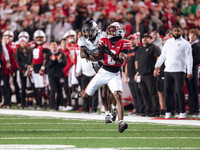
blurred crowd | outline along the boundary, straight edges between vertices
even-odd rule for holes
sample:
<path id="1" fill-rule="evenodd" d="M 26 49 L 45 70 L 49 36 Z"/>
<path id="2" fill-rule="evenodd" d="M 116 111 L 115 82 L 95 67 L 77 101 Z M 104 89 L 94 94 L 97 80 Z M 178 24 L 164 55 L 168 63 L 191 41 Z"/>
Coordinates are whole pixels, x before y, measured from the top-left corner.
<path id="1" fill-rule="evenodd" d="M 172 37 L 172 33 L 171 29 L 173 25 L 179 25 L 183 30 L 183 38 L 189 41 L 189 31 L 195 28 L 200 36 L 200 0 L 61 0 L 0 0 L 0 37 L 8 36 L 13 38 L 7 40 L 7 43 L 5 38 L 1 43 L 9 44 L 11 41 L 12 45 L 7 45 L 8 52 L 11 48 L 9 55 L 11 61 L 7 64 L 6 59 L 4 59 L 4 68 L 9 68 L 10 72 L 3 72 L 2 78 L 4 87 L 3 92 L 4 98 L 2 107 L 9 108 L 11 107 L 11 98 L 9 92 L 5 89 L 10 89 L 10 92 L 15 91 L 22 92 L 26 89 L 26 93 L 21 98 L 20 93 L 15 93 L 17 97 L 17 103 L 20 103 L 19 107 L 33 106 L 33 102 L 36 98 L 36 103 L 38 110 L 43 107 L 47 108 L 49 99 L 49 83 L 45 83 L 42 87 L 38 86 L 35 92 L 32 84 L 37 82 L 38 78 L 33 79 L 21 77 L 21 81 L 17 81 L 20 77 L 20 73 L 24 73 L 17 64 L 19 60 L 15 57 L 19 46 L 22 41 L 28 44 L 31 49 L 38 48 L 42 50 L 42 53 L 49 53 L 44 51 L 44 49 L 49 49 L 49 42 L 54 41 L 60 43 L 59 49 L 63 51 L 68 50 L 65 54 L 67 59 L 68 66 L 63 70 L 65 75 L 61 82 L 65 92 L 64 99 L 59 105 L 63 107 L 59 110 L 69 110 L 73 109 L 65 106 L 72 106 L 71 95 L 73 92 L 77 92 L 77 88 L 80 84 L 80 80 L 76 75 L 73 66 L 76 66 L 77 58 L 79 54 L 79 49 L 77 44 L 75 44 L 81 35 L 81 29 L 85 20 L 92 19 L 96 22 L 99 28 L 103 31 L 113 22 L 120 22 L 126 29 L 125 37 L 127 40 L 130 35 L 134 35 L 134 39 L 138 39 L 137 43 L 142 47 L 140 36 L 145 34 L 143 33 L 151 33 L 151 42 L 158 42 L 156 45 L 161 47 L 166 40 Z M 44 68 L 41 67 L 43 62 L 40 62 L 41 66 L 37 71 L 32 71 L 43 76 L 45 75 Z M 30 76 L 32 78 L 31 74 L 32 70 L 28 67 L 28 73 L 25 77 Z M 79 105 L 76 99 L 74 109 L 77 110 Z M 22 81 L 23 80 L 30 80 L 28 85 Z M 20 33 L 26 31 L 24 35 L 20 36 Z M 32 63 L 26 62 L 28 66 Z M 72 37 L 73 35 L 73 40 L 68 40 Z M 34 53 L 31 57 L 35 58 Z M 33 93 L 38 93 L 38 95 L 34 95 Z M 163 109 L 164 111 L 164 104 L 162 104 Z M 27 99 L 26 104 L 25 103 L 25 98 Z M 135 113 L 135 108 L 132 113 Z M 73 77 L 76 78 L 74 82 Z M 22 85 L 26 84 L 24 88 Z"/>
<path id="2" fill-rule="evenodd" d="M 125 26 L 127 31 L 125 37 L 127 37 L 132 33 L 139 32 L 142 34 L 153 30 L 154 29 L 159 30 L 160 34 L 164 36 L 167 30 L 174 24 L 180 25 L 185 31 L 186 37 L 190 28 L 200 28 L 200 0 L 61 0 L 0 0 L 0 18 L 1 34 L 7 30 L 13 31 L 15 35 L 14 41 L 17 40 L 17 35 L 22 31 L 27 31 L 30 36 L 30 40 L 32 40 L 34 31 L 40 29 L 44 31 L 47 37 L 47 42 L 53 40 L 60 41 L 65 32 L 71 29 L 76 30 L 80 30 L 84 21 L 88 18 L 92 19 L 97 22 L 98 26 L 104 31 L 109 24 L 115 21 L 121 22 Z"/>

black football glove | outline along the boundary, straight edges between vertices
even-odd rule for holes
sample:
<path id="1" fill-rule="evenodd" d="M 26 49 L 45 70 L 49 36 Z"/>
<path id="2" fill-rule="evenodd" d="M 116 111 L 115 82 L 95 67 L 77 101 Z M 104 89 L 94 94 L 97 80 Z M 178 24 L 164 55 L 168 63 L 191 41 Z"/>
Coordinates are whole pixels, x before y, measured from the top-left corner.
<path id="1" fill-rule="evenodd" d="M 103 52 L 109 55 L 112 55 L 112 53 L 108 45 L 108 42 L 106 47 L 104 43 L 100 43 L 99 45 L 102 51 Z"/>

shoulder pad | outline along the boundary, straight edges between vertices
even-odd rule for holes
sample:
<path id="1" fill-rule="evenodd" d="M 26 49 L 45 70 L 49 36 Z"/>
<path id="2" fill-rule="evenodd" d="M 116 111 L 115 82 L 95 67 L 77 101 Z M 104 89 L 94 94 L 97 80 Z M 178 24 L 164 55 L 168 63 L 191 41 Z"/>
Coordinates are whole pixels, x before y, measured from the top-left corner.
<path id="1" fill-rule="evenodd" d="M 106 38 L 101 38 L 99 41 L 99 43 L 103 43 L 102 42 L 104 43 L 110 39 Z"/>
<path id="2" fill-rule="evenodd" d="M 130 49 L 131 47 L 131 42 L 129 40 L 123 39 L 122 38 L 121 43 L 123 43 L 123 49 Z"/>
<path id="3" fill-rule="evenodd" d="M 85 38 L 83 36 L 79 38 L 77 43 L 79 47 L 86 45 L 85 44 Z"/>
<path id="4" fill-rule="evenodd" d="M 29 48 L 34 48 L 36 44 L 34 42 L 30 42 L 27 44 L 31 47 Z"/>

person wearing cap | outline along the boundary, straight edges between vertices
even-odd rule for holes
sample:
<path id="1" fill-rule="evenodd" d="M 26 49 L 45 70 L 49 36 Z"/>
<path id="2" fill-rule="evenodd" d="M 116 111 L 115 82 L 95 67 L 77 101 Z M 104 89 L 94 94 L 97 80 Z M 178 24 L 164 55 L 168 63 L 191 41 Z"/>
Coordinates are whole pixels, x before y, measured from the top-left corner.
<path id="1" fill-rule="evenodd" d="M 32 51 L 28 45 L 27 42 L 28 42 L 27 38 L 23 37 L 22 36 L 19 40 L 19 47 L 17 48 L 16 55 L 16 60 L 19 66 L 20 75 L 21 83 L 22 94 L 21 95 L 21 107 L 24 108 L 26 107 L 26 102 L 25 100 L 26 96 L 27 82 L 27 78 L 29 75 L 29 74 L 31 71 L 32 57 L 33 59 Z"/>
<path id="2" fill-rule="evenodd" d="M 156 86 L 156 78 L 153 76 L 154 66 L 156 62 L 156 61 L 160 54 L 161 53 L 160 48 L 151 43 L 151 38 L 149 34 L 147 33 L 145 33 L 141 36 L 142 46 L 136 53 L 136 57 L 135 66 L 136 70 L 135 81 L 137 78 L 137 81 L 139 84 L 144 102 L 145 106 L 145 115 L 154 117 L 155 116 L 159 116 L 159 103 L 157 91 Z M 141 80 L 138 80 L 138 79 L 141 75 Z"/>
<path id="3" fill-rule="evenodd" d="M 131 34 L 128 38 L 129 41 L 130 39 L 131 45 L 131 49 L 128 51 L 127 56 L 127 63 L 125 67 L 125 73 L 124 82 L 127 83 L 128 83 L 130 89 L 134 102 L 134 107 L 135 105 L 134 111 L 129 114 L 130 115 L 139 115 L 144 113 L 144 106 L 142 97 L 141 92 L 138 86 L 138 84 L 134 79 L 135 73 L 136 75 L 135 64 L 135 57 L 136 53 L 138 50 L 139 49 L 137 37 L 135 34 Z"/>
<path id="4" fill-rule="evenodd" d="M 171 98 L 173 93 L 176 92 L 180 109 L 179 119 L 183 119 L 186 118 L 185 101 L 184 89 L 184 85 L 185 73 L 187 73 L 187 78 L 190 79 L 192 78 L 192 67 L 193 63 L 192 52 L 191 44 L 182 37 L 182 30 L 179 26 L 175 25 L 174 25 L 172 29 L 173 38 L 167 40 L 164 45 L 162 51 L 161 55 L 157 61 L 155 65 L 155 72 L 159 73 L 160 68 L 164 61 L 165 62 L 164 77 L 165 77 L 164 84 L 164 97 L 166 110 L 165 117 L 166 119 L 171 118 L 172 107 L 171 106 Z M 173 85 L 175 90 L 171 90 Z"/>

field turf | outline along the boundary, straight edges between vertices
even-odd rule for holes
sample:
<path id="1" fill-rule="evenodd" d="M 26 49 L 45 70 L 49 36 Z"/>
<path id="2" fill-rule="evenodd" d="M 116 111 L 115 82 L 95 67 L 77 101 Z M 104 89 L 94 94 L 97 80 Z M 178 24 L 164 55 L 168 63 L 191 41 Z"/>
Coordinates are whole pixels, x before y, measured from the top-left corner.
<path id="1" fill-rule="evenodd" d="M 165 125 L 149 123 L 128 123 L 129 125 L 128 129 L 123 133 L 118 133 L 118 124 L 114 122 L 114 123 L 105 125 L 104 121 L 79 120 L 77 119 L 72 120 L 42 117 L 33 117 L 10 115 L 0 115 L 0 145 L 10 144 L 41 145 L 72 145 L 76 148 L 97 148 L 136 149 L 200 149 L 200 126 L 183 126 Z"/>

